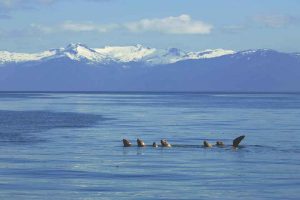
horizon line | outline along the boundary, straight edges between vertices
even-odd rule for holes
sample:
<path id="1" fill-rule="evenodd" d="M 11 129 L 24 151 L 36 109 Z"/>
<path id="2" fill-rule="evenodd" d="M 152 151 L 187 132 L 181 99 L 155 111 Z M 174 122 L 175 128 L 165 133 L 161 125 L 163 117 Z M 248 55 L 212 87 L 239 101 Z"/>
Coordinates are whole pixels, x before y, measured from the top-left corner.
<path id="1" fill-rule="evenodd" d="M 125 93 L 138 93 L 159 94 L 163 93 L 168 94 L 178 94 L 182 93 L 197 94 L 300 94 L 300 91 L 108 91 L 104 90 L 102 91 L 98 90 L 78 91 L 52 91 L 26 90 L 16 90 L 10 91 L 0 90 L 0 93 L 96 93 L 120 93 L 118 94 Z"/>

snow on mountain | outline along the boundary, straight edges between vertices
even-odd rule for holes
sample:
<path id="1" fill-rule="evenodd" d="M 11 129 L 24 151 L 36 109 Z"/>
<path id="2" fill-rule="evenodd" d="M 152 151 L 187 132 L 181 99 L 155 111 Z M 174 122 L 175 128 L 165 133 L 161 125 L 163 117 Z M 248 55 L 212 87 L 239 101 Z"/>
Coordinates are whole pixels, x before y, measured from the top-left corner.
<path id="1" fill-rule="evenodd" d="M 184 59 L 185 53 L 179 49 L 175 48 L 171 48 L 166 50 L 162 49 L 156 49 L 155 51 L 148 55 L 143 58 L 143 62 L 147 63 L 151 65 L 162 64 L 167 64 L 174 63 L 176 62 Z"/>
<path id="2" fill-rule="evenodd" d="M 17 53 L 5 51 L 0 51 L 0 64 L 15 62 L 15 63 L 31 61 L 37 61 L 42 59 L 45 58 L 52 56 L 55 54 L 55 51 L 46 51 L 39 53 L 35 53 L 31 54 L 27 53 Z"/>
<path id="3" fill-rule="evenodd" d="M 30 53 L 12 53 L 5 51 L 0 51 L 0 64 L 13 63 L 27 62 L 32 61 L 46 61 L 59 58 L 67 58 L 71 60 L 88 63 L 89 64 L 106 64 L 112 62 L 122 63 L 135 62 L 141 62 L 152 65 L 159 64 L 168 64 L 173 63 L 184 60 L 193 59 L 205 59 L 212 58 L 235 53 L 234 51 L 230 50 L 217 49 L 215 50 L 208 50 L 196 52 L 186 52 L 176 48 L 171 48 L 166 50 L 144 47 L 140 45 L 132 46 L 107 46 L 103 48 L 90 48 L 85 45 L 81 44 L 71 44 L 64 48 L 55 49 L 38 53 L 28 54 Z"/>
<path id="4" fill-rule="evenodd" d="M 111 47 L 113 46 L 107 46 L 103 48 L 95 48 L 94 50 L 99 53 L 108 57 L 109 57 L 114 60 L 120 62 L 128 62 L 135 61 L 137 62 L 143 60 L 143 58 L 144 58 L 152 54 L 157 51 L 156 49 L 152 48 L 146 48 L 140 45 L 135 45 L 137 46 L 117 46 Z"/>
<path id="5" fill-rule="evenodd" d="M 154 53 L 153 54 L 148 56 L 145 61 L 148 63 L 155 64 L 169 64 L 184 60 L 197 59 L 206 59 L 218 57 L 235 53 L 234 51 L 230 50 L 217 49 L 213 50 L 210 49 L 208 50 L 196 52 L 186 52 L 176 48 L 171 48 L 167 50 L 158 50 Z"/>
<path id="6" fill-rule="evenodd" d="M 222 56 L 236 53 L 235 51 L 229 50 L 219 49 L 211 50 L 213 49 L 209 49 L 201 52 L 191 52 L 187 54 L 190 60 L 191 59 L 197 59 L 208 58 L 206 59 L 211 58 L 218 57 Z"/>
<path id="7" fill-rule="evenodd" d="M 72 60 L 79 61 L 84 61 L 90 63 L 100 63 L 98 62 L 106 63 L 109 58 L 108 58 L 100 53 L 99 53 L 93 49 L 90 48 L 85 45 L 81 44 L 71 44 L 64 48 L 56 49 L 55 52 L 57 52 L 53 55 L 47 58 L 47 60 L 51 59 L 60 58 L 66 57 Z"/>

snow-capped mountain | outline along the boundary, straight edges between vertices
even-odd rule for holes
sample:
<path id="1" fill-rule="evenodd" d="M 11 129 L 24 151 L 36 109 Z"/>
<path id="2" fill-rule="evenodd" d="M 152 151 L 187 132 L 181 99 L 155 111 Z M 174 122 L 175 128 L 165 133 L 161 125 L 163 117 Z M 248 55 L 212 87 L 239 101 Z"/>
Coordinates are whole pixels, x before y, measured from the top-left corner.
<path id="1" fill-rule="evenodd" d="M 107 62 L 107 57 L 104 55 L 100 54 L 93 49 L 90 48 L 85 45 L 79 44 L 70 44 L 65 48 L 61 48 L 52 50 L 52 52 L 56 52 L 54 54 L 48 57 L 45 57 L 41 59 L 44 60 L 48 60 L 60 58 L 67 58 L 71 60 L 78 61 L 83 61 L 89 63 L 98 63 L 103 62 L 103 63 Z"/>
<path id="2" fill-rule="evenodd" d="M 64 48 L 54 49 L 39 53 L 32 54 L 12 53 L 5 51 L 0 52 L 0 87 L 0 91 L 217 91 L 246 92 L 250 91 L 261 92 L 300 92 L 300 53 L 285 53 L 267 49 L 249 50 L 236 52 L 229 50 L 218 49 L 195 52 L 187 52 L 176 48 L 164 49 L 147 48 L 140 45 L 97 48 L 90 48 L 81 44 L 71 44 Z"/>
<path id="3" fill-rule="evenodd" d="M 45 51 L 45 52 L 29 54 L 30 53 L 17 53 L 5 51 L 0 51 L 0 64 L 10 63 L 12 62 L 16 63 L 32 61 L 37 61 L 42 59 L 45 58 L 53 56 L 55 53 L 56 52 L 51 50 L 49 51 Z"/>
<path id="4" fill-rule="evenodd" d="M 137 62 L 144 61 L 146 57 L 153 55 L 157 50 L 153 48 L 144 47 L 140 45 L 135 45 L 137 46 L 106 46 L 103 48 L 95 48 L 94 50 L 100 54 L 105 56 L 116 62 L 125 62 L 123 63 L 130 62 Z"/>
<path id="5" fill-rule="evenodd" d="M 176 48 L 171 48 L 166 50 L 146 47 L 140 45 L 132 46 L 106 46 L 103 48 L 89 48 L 88 46 L 81 44 L 71 44 L 64 48 L 54 49 L 38 53 L 28 54 L 30 53 L 13 53 L 5 51 L 0 51 L 0 64 L 13 63 L 18 63 L 36 61 L 48 61 L 54 59 L 63 58 L 67 58 L 74 61 L 84 62 L 90 64 L 108 64 L 112 62 L 121 63 L 136 62 L 140 62 L 153 65 L 158 64 L 168 64 L 173 63 L 184 60 L 193 59 L 197 59 L 212 58 L 235 53 L 234 51 L 230 50 L 217 49 L 215 50 L 208 50 L 196 52 L 186 52 Z"/>

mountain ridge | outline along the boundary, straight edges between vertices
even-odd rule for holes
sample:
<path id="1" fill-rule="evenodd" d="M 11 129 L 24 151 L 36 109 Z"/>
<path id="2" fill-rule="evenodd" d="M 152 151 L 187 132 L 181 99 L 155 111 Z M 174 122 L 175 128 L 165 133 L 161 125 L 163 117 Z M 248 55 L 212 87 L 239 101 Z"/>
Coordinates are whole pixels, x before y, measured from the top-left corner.
<path id="1" fill-rule="evenodd" d="M 108 64 L 111 62 L 127 63 L 130 62 L 141 62 L 146 63 L 150 65 L 165 64 L 174 63 L 178 61 L 190 59 L 194 59 L 211 58 L 236 53 L 232 50 L 216 49 L 213 50 L 211 49 L 195 52 L 188 52 L 181 50 L 177 48 L 161 49 L 152 48 L 148 47 L 143 47 L 142 45 L 128 46 L 106 46 L 102 48 L 90 48 L 86 45 L 79 43 L 73 43 L 64 48 L 53 49 L 37 53 L 19 53 L 4 51 L 0 51 L 0 64 L 19 63 L 50 60 L 53 59 L 64 57 L 74 60 L 88 63 L 89 64 Z"/>
<path id="2" fill-rule="evenodd" d="M 3 64 L 0 68 L 0 91 L 171 91 L 203 91 L 207 92 L 214 91 L 247 92 L 300 92 L 300 56 L 296 53 L 284 53 L 269 49 L 249 50 L 237 52 L 219 56 L 206 57 L 215 50 L 207 51 L 209 54 L 205 53 L 197 55 L 199 59 L 186 59 L 185 55 L 192 52 L 183 52 L 178 49 L 171 49 L 158 52 L 159 56 L 152 52 L 148 55 L 153 49 L 140 46 L 122 47 L 106 47 L 99 50 L 107 52 L 105 57 L 102 51 L 102 57 L 96 57 L 98 49 L 89 50 L 88 48 L 81 45 L 74 45 L 69 48 L 56 49 L 38 56 L 47 55 L 41 60 L 37 60 L 22 62 L 14 62 Z M 168 62 L 156 60 L 154 58 L 165 58 Z M 184 59 L 175 60 L 179 57 Z M 125 51 L 130 50 L 128 54 Z"/>

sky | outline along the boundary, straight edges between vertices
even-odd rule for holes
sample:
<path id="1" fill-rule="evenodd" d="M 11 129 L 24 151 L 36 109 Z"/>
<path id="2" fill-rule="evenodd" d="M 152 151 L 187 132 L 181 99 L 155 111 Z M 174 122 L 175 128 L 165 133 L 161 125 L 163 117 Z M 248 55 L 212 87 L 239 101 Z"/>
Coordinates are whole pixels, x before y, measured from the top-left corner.
<path id="1" fill-rule="evenodd" d="M 19 52 L 34 52 L 66 46 L 71 43 L 82 43 L 94 48 L 106 46 L 120 46 L 140 44 L 144 46 L 159 48 L 168 48 L 175 47 L 191 51 L 220 48 L 238 51 L 243 50 L 264 48 L 287 52 L 300 52 L 300 0 L 294 0 L 0 0 L 0 50 Z"/>

